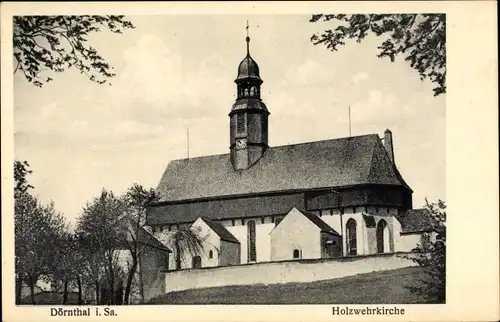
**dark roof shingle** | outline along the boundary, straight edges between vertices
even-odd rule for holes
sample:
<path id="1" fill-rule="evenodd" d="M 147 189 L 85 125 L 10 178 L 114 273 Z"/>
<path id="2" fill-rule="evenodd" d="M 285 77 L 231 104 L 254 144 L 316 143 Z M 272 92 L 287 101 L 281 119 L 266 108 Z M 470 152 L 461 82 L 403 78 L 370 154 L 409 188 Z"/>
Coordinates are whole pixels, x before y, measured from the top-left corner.
<path id="1" fill-rule="evenodd" d="M 168 165 L 158 186 L 157 191 L 162 197 L 161 201 L 178 201 L 281 191 L 296 190 L 302 190 L 326 187 L 337 187 L 367 184 L 402 185 L 409 188 L 389 159 L 377 133 L 361 136 L 274 147 L 269 148 L 261 159 L 249 169 L 242 171 L 235 171 L 230 161 L 230 154 L 217 155 L 171 161 Z"/>
<path id="2" fill-rule="evenodd" d="M 220 237 L 220 239 L 228 242 L 235 243 L 240 243 L 238 239 L 225 228 L 221 223 L 213 221 L 205 217 L 201 217 L 202 220 Z"/>
<path id="3" fill-rule="evenodd" d="M 424 208 L 419 209 L 411 209 L 405 212 L 404 214 L 397 217 L 400 222 L 402 227 L 401 233 L 405 234 L 414 233 L 425 232 L 429 232 L 433 230 L 433 225 L 432 216 L 429 210 Z"/>

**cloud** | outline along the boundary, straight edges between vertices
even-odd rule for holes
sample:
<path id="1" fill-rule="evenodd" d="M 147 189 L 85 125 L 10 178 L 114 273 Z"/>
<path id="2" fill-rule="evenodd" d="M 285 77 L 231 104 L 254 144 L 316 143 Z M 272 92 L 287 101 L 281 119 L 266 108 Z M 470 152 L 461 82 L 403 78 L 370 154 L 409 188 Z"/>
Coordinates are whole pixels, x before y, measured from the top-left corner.
<path id="1" fill-rule="evenodd" d="M 309 85 L 313 84 L 329 82 L 333 79 L 334 75 L 323 65 L 313 60 L 310 59 L 305 62 L 297 66 L 293 66 L 287 71 L 286 76 L 286 81 L 296 85 Z"/>
<path id="2" fill-rule="evenodd" d="M 353 122 L 362 123 L 369 123 L 374 122 L 381 123 L 385 123 L 389 120 L 397 119 L 404 113 L 398 97 L 391 93 L 384 93 L 379 90 L 370 90 L 367 95 L 366 99 L 353 103 L 351 109 L 351 113 Z"/>
<path id="3" fill-rule="evenodd" d="M 369 74 L 362 72 L 358 72 L 352 79 L 352 83 L 355 84 L 357 84 L 362 81 L 369 78 Z"/>

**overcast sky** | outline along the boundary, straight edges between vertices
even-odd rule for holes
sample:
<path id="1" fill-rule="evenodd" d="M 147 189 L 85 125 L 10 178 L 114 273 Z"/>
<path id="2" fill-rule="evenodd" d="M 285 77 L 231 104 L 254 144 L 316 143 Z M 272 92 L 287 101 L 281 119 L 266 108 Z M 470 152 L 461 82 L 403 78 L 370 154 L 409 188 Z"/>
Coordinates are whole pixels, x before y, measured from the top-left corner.
<path id="1" fill-rule="evenodd" d="M 115 69 L 117 75 L 112 81 L 112 86 L 96 84 L 74 71 L 54 75 L 54 81 L 41 88 L 30 85 L 21 74 L 15 75 L 15 158 L 29 161 L 33 172 L 29 180 L 43 202 L 54 201 L 57 208 L 73 223 L 87 201 L 98 195 L 103 187 L 121 195 L 134 181 L 148 187 L 156 187 L 169 160 L 183 158 L 187 155 L 186 128 L 190 134 L 190 157 L 225 153 L 229 152 L 229 129 L 228 116 L 236 91 L 235 79 L 238 65 L 245 55 L 245 20 L 250 19 L 251 54 L 259 65 L 263 80 L 262 97 L 271 113 L 269 121 L 269 144 L 273 146 L 349 136 L 348 105 L 352 106 L 351 114 L 353 135 L 376 133 L 382 136 L 386 127 L 392 130 L 397 168 L 414 191 L 414 207 L 420 207 L 427 196 L 430 200 L 445 199 L 445 95 L 434 97 L 431 82 L 420 80 L 418 74 L 401 57 L 394 62 L 376 57 L 378 40 L 371 36 L 360 44 L 350 42 L 334 54 L 321 46 L 313 46 L 309 40 L 312 33 L 326 27 L 321 23 L 308 23 L 310 16 L 141 16 L 128 16 L 137 27 L 120 35 L 105 32 L 92 36 L 89 40 Z"/>

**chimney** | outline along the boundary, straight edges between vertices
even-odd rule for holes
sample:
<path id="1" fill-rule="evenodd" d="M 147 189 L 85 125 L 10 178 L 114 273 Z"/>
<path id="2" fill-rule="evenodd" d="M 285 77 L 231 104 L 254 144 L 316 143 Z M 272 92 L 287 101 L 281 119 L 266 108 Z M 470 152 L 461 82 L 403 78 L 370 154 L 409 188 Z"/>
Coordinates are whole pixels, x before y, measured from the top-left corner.
<path id="1" fill-rule="evenodd" d="M 392 132 L 388 129 L 386 129 L 384 134 L 384 146 L 390 159 L 393 164 L 395 163 L 394 157 L 394 153 L 392 136 Z"/>

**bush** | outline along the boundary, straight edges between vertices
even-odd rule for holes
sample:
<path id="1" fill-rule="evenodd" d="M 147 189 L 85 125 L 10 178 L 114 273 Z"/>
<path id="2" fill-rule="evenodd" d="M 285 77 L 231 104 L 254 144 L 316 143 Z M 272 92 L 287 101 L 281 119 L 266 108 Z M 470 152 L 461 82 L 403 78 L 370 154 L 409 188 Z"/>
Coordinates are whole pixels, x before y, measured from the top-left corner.
<path id="1" fill-rule="evenodd" d="M 426 199 L 426 208 L 430 211 L 433 230 L 436 234 L 435 240 L 427 233 L 422 236 L 422 239 L 417 248 L 417 250 L 412 258 L 418 265 L 424 268 L 425 276 L 420 286 L 410 288 L 411 291 L 427 298 L 433 303 L 445 303 L 446 297 L 446 205 L 444 201 L 440 200 L 436 203 L 429 203 Z"/>

